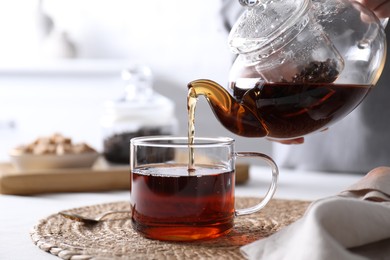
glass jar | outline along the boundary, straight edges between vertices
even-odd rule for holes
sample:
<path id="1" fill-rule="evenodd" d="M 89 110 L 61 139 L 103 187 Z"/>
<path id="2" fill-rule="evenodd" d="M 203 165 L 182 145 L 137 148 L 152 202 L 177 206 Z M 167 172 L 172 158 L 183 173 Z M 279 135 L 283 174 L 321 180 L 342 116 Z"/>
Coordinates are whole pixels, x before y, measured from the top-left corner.
<path id="1" fill-rule="evenodd" d="M 137 66 L 122 71 L 122 78 L 125 83 L 125 95 L 119 99 L 105 102 L 103 115 L 101 119 L 101 123 L 103 130 L 103 154 L 106 160 L 111 163 L 128 164 L 130 156 L 129 151 L 130 140 L 134 137 L 142 136 L 161 135 L 171 135 L 177 133 L 177 119 L 174 113 L 174 103 L 169 99 L 161 95 L 153 90 L 153 79 L 151 71 L 147 66 Z"/>

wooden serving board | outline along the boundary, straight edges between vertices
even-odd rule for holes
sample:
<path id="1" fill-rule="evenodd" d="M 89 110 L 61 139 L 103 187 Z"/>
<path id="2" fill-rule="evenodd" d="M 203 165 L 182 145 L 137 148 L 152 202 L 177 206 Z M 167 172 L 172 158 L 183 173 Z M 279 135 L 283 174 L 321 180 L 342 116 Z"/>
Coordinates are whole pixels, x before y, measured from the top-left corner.
<path id="1" fill-rule="evenodd" d="M 129 166 L 110 166 L 100 157 L 92 168 L 59 169 L 43 170 L 17 171 L 11 163 L 0 163 L 0 194 L 27 195 L 60 192 L 87 192 L 98 191 L 121 190 L 130 189 L 130 171 Z"/>
<path id="2" fill-rule="evenodd" d="M 107 163 L 103 158 L 99 158 L 93 167 L 89 168 L 63 169 L 47 170 L 17 171 L 11 163 L 0 163 L 0 194 L 27 195 L 41 194 L 46 193 L 69 192 L 92 192 L 101 191 L 126 190 L 130 190 L 130 170 L 129 166 L 114 166 Z M 236 183 L 238 184 L 246 182 L 249 176 L 249 165 L 243 164 L 236 164 Z"/>

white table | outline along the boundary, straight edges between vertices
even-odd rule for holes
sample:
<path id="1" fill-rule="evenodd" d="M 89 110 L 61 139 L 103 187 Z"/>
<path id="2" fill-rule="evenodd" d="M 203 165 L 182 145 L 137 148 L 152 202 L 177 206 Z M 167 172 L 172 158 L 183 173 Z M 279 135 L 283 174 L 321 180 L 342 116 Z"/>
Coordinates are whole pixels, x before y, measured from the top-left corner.
<path id="1" fill-rule="evenodd" d="M 35 196 L 24 196 L 0 195 L 0 259 L 4 260 L 35 259 L 43 260 L 46 259 L 60 259 L 52 255 L 41 250 L 34 245 L 30 237 L 29 233 L 32 228 L 39 220 L 48 216 L 61 210 L 95 204 L 117 201 L 129 200 L 129 192 L 123 191 L 112 191 L 114 192 L 90 193 L 71 193 L 51 194 Z M 292 199 L 313 200 L 336 194 L 355 182 L 363 176 L 341 173 L 330 173 L 293 171 L 285 169 L 280 169 L 280 174 L 278 188 L 274 198 Z M 270 178 L 270 174 L 268 169 L 261 167 L 252 167 L 250 174 L 250 181 L 244 185 L 236 186 L 236 196 L 261 196 L 267 188 Z"/>

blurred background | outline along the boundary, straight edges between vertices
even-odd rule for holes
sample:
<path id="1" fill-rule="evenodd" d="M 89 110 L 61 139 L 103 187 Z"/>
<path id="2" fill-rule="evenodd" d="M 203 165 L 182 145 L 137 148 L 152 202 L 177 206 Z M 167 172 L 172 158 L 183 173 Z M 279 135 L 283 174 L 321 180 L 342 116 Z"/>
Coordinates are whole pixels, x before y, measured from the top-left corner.
<path id="1" fill-rule="evenodd" d="M 153 89 L 172 100 L 175 105 L 175 115 L 178 119 L 178 135 L 187 135 L 187 83 L 195 79 L 206 78 L 211 79 L 223 85 L 227 84 L 229 71 L 233 57 L 227 45 L 227 32 L 222 21 L 221 12 L 223 1 L 210 1 L 206 0 L 192 1 L 171 0 L 163 1 L 151 0 L 145 1 L 107 0 L 16 0 L 12 1 L 0 0 L 0 161 L 8 160 L 8 151 L 14 146 L 32 141 L 38 137 L 58 132 L 70 137 L 75 141 L 87 142 L 98 150 L 102 149 L 102 133 L 100 121 L 105 101 L 119 99 L 124 93 L 124 83 L 121 77 L 121 71 L 135 64 L 143 64 L 150 68 L 154 76 Z M 214 116 L 206 101 L 201 97 L 198 103 L 196 114 L 196 135 L 229 136 L 237 139 L 238 150 L 255 150 L 270 154 L 271 146 L 268 141 L 261 139 L 252 139 L 235 136 L 222 127 Z"/>

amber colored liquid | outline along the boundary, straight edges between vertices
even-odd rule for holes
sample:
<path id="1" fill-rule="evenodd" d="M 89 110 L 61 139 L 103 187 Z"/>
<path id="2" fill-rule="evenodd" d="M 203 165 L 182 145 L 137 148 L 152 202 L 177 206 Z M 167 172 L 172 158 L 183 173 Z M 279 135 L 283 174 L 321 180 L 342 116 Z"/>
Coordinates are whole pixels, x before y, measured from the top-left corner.
<path id="1" fill-rule="evenodd" d="M 233 227 L 234 209 L 234 172 L 208 166 L 197 165 L 193 175 L 188 175 L 187 165 L 155 165 L 144 169 L 135 169 L 132 173 L 131 195 L 132 215 L 132 224 L 133 228 L 147 238 L 172 241 L 188 241 L 213 238 L 218 237 L 230 231 Z"/>
<path id="2" fill-rule="evenodd" d="M 192 149 L 191 145 L 194 144 L 195 137 L 195 112 L 197 100 L 196 94 L 195 93 L 191 93 L 192 90 L 190 88 L 187 98 L 188 121 L 188 133 L 189 151 L 189 155 L 188 153 L 189 159 L 188 172 L 191 173 L 195 168 L 195 161 L 193 147 Z"/>
<path id="3" fill-rule="evenodd" d="M 303 136 L 310 133 L 324 129 L 344 117 L 360 104 L 372 87 L 372 85 L 335 84 L 309 83 L 268 83 L 251 86 L 245 86 L 245 89 L 238 88 L 234 82 L 231 85 L 232 96 L 230 98 L 231 107 L 227 109 L 221 105 L 217 99 L 211 106 L 216 116 L 223 125 L 232 132 L 238 135 L 248 137 L 263 137 L 265 136 L 277 139 L 289 139 Z M 212 97 L 218 95 L 211 90 L 208 94 L 208 99 L 213 101 Z"/>

